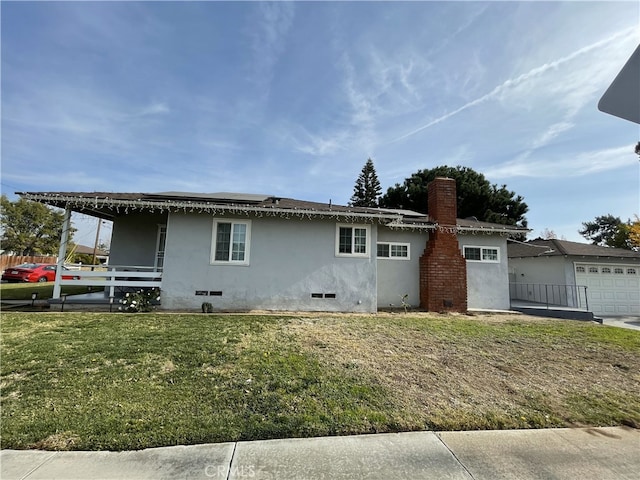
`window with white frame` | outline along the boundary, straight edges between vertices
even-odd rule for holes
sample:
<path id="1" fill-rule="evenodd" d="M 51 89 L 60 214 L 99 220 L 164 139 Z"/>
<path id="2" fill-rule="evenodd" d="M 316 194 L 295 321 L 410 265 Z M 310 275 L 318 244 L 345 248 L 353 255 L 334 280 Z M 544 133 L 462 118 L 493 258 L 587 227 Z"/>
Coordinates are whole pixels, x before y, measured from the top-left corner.
<path id="1" fill-rule="evenodd" d="M 352 225 L 338 224 L 336 228 L 336 256 L 350 256 L 369 257 L 369 249 L 370 227 L 367 225 Z"/>
<path id="2" fill-rule="evenodd" d="M 227 220 L 220 220 L 216 219 L 213 224 L 213 236 L 211 262 L 216 263 L 247 265 L 249 264 L 249 249 L 251 221 Z"/>
<path id="3" fill-rule="evenodd" d="M 464 256 L 467 261 L 477 262 L 496 263 L 500 263 L 499 247 L 469 246 L 464 246 L 463 249 Z"/>
<path id="4" fill-rule="evenodd" d="M 410 244 L 406 243 L 390 242 L 377 242 L 377 258 L 385 258 L 406 260 L 410 260 Z"/>
<path id="5" fill-rule="evenodd" d="M 154 268 L 157 269 L 162 270 L 164 262 L 165 252 L 166 237 L 166 233 L 167 229 L 165 224 L 159 224 L 158 227 L 157 237 L 156 244 L 156 252 Z"/>

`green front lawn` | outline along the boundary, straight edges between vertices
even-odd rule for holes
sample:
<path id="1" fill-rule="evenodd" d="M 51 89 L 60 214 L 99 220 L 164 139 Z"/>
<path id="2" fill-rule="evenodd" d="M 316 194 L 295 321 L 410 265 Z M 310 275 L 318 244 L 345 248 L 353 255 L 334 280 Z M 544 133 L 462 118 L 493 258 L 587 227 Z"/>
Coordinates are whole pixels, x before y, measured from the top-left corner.
<path id="1" fill-rule="evenodd" d="M 640 332 L 571 321 L 550 321 L 520 317 L 487 317 L 407 315 L 317 316 L 83 313 L 3 313 L 1 327 L 1 448 L 116 450 L 227 441 L 434 429 L 441 430 L 640 424 Z"/>
<path id="2" fill-rule="evenodd" d="M 31 300 L 32 293 L 37 293 L 40 300 L 52 298 L 53 294 L 54 282 L 46 282 L 42 283 L 0 283 L 0 300 Z M 61 292 L 69 295 L 73 295 L 87 293 L 93 291 L 103 290 L 103 287 L 93 287 L 66 285 L 62 287 Z"/>

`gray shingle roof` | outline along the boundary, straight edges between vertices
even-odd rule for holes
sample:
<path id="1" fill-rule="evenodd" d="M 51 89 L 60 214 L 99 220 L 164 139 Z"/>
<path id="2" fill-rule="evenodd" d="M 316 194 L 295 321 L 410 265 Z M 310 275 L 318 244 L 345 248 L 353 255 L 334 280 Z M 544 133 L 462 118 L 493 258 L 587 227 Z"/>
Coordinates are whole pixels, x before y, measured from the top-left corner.
<path id="1" fill-rule="evenodd" d="M 564 256 L 587 257 L 640 259 L 640 252 L 636 252 L 629 250 L 586 244 L 564 240 L 552 239 L 546 240 L 539 239 L 524 243 L 518 243 L 510 242 L 508 245 L 508 258 L 517 258 L 547 256 Z"/>

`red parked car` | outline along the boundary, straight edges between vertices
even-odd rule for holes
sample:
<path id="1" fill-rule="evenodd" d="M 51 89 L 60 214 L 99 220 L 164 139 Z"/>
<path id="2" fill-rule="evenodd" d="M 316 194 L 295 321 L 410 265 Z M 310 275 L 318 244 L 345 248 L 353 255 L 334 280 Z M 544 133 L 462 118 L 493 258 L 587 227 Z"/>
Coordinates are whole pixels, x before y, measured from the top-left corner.
<path id="1" fill-rule="evenodd" d="M 50 282 L 55 280 L 57 264 L 45 264 L 25 263 L 17 266 L 7 268 L 3 273 L 1 278 L 3 281 L 14 282 Z M 63 274 L 62 279 L 73 279 L 75 280 L 81 278 L 77 275 L 67 275 Z M 70 271 L 69 269 L 63 266 L 63 271 Z"/>

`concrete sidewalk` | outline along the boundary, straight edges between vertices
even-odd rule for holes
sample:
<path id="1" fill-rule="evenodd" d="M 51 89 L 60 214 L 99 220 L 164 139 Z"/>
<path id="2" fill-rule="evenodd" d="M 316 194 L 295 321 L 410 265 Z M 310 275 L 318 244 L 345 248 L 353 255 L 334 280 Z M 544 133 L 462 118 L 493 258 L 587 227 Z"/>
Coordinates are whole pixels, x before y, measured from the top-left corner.
<path id="1" fill-rule="evenodd" d="M 423 432 L 275 440 L 169 447 L 127 452 L 54 452 L 1 450 L 0 476 L 1 480 L 70 479 L 96 480 L 109 479 L 208 479 L 227 480 L 254 479 L 258 480 L 319 479 L 529 479 L 637 479 L 640 475 L 640 430 L 623 427 L 603 428 L 456 432 Z"/>

